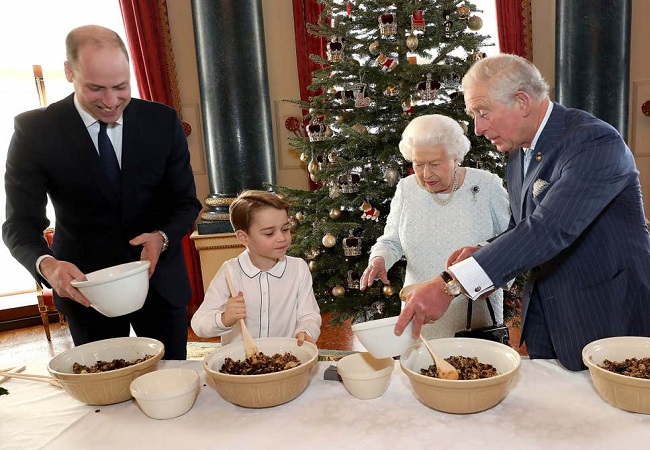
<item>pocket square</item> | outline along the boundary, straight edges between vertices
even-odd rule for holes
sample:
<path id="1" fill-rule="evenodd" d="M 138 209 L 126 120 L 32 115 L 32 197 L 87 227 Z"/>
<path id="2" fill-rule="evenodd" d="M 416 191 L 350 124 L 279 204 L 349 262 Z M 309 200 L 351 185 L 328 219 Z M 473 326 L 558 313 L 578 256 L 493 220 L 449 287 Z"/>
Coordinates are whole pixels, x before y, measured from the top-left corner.
<path id="1" fill-rule="evenodd" d="M 539 179 L 534 182 L 533 187 L 533 197 L 536 197 L 541 193 L 550 185 L 547 181 L 540 179 Z"/>

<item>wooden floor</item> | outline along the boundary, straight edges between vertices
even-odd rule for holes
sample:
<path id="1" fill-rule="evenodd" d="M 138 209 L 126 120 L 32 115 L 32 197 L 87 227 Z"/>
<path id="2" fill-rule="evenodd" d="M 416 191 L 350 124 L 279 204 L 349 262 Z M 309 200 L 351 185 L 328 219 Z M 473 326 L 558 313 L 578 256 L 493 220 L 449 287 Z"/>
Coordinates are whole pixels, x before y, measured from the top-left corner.
<path id="1" fill-rule="evenodd" d="M 67 327 L 58 323 L 52 323 L 50 327 L 52 340 L 48 343 L 42 325 L 4 332 L 0 332 L 0 368 L 9 367 L 24 364 L 30 361 L 42 359 L 48 359 L 74 346 Z M 349 322 L 337 327 L 328 325 L 326 317 L 321 330 L 321 335 L 317 343 L 319 348 L 331 350 L 350 350 L 363 351 L 363 348 L 351 331 Z M 526 354 L 525 348 L 518 348 L 519 336 L 519 329 L 511 326 L 511 345 L 522 354 Z M 219 338 L 201 338 L 195 335 L 188 326 L 188 342 L 219 342 Z"/>

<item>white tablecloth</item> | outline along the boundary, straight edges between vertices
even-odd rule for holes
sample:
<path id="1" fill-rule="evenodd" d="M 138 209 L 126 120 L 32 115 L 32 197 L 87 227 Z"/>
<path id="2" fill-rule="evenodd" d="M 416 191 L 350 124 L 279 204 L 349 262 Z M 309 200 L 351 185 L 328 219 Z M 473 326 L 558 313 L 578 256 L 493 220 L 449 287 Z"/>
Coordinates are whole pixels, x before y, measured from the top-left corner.
<path id="1" fill-rule="evenodd" d="M 525 359 L 506 399 L 491 410 L 469 415 L 452 415 L 429 409 L 417 400 L 408 379 L 396 363 L 389 389 L 382 397 L 370 400 L 359 400 L 351 396 L 340 382 L 324 380 L 323 372 L 333 362 L 320 362 L 306 390 L 293 402 L 267 409 L 246 409 L 228 403 L 208 384 L 200 361 L 161 361 L 159 368 L 183 366 L 196 370 L 201 376 L 201 391 L 193 408 L 185 415 L 169 420 L 153 420 L 144 415 L 134 400 L 107 406 L 90 406 L 77 402 L 60 389 L 43 383 L 14 379 L 2 383 L 11 393 L 0 397 L 0 449 L 96 449 L 100 448 L 141 449 L 374 449 L 439 448 L 443 444 L 455 449 L 578 449 L 647 448 L 650 441 L 650 416 L 625 412 L 606 404 L 595 391 L 588 372 L 569 372 L 553 361 L 531 360 Z M 28 373 L 45 373 L 45 360 L 26 367 Z"/>

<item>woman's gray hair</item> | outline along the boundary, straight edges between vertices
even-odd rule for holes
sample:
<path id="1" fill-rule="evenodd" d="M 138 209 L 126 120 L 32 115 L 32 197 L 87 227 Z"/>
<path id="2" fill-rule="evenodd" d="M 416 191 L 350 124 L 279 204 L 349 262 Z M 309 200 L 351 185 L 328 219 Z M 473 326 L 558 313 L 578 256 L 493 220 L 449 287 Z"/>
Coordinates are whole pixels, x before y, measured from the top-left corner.
<path id="1" fill-rule="evenodd" d="M 526 92 L 532 99 L 540 100 L 549 96 L 549 86 L 539 71 L 531 62 L 519 56 L 510 54 L 498 54 L 480 60 L 473 64 L 461 81 L 463 89 L 477 85 L 488 87 L 489 96 L 493 101 L 510 106 L 515 99 L 514 94 L 518 91 Z"/>
<path id="2" fill-rule="evenodd" d="M 447 116 L 436 114 L 434 115 L 425 115 L 417 117 L 410 122 L 404 130 L 399 145 L 400 152 L 407 161 L 412 162 L 412 156 L 413 148 L 417 146 L 442 146 L 445 150 L 448 158 L 457 160 L 460 164 L 470 149 L 470 141 L 465 135 L 464 130 L 457 121 Z"/>

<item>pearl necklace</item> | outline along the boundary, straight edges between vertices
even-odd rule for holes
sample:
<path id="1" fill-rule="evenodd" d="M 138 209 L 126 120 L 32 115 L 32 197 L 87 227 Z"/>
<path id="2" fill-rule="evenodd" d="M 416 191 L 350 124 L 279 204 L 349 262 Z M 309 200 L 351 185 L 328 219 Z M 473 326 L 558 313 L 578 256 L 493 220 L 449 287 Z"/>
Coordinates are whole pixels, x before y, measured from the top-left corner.
<path id="1" fill-rule="evenodd" d="M 458 186 L 458 170 L 459 169 L 455 168 L 453 178 L 453 184 L 451 192 L 446 198 L 439 197 L 437 193 L 430 193 L 433 199 L 438 205 L 445 206 L 453 199 L 454 195 L 457 190 Z"/>

